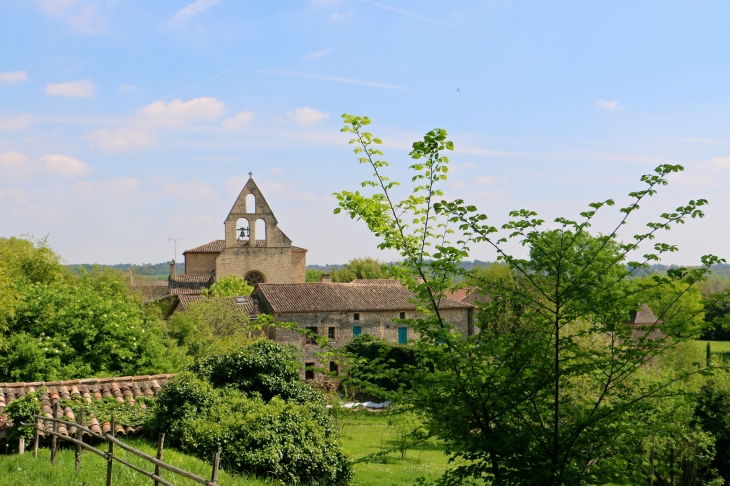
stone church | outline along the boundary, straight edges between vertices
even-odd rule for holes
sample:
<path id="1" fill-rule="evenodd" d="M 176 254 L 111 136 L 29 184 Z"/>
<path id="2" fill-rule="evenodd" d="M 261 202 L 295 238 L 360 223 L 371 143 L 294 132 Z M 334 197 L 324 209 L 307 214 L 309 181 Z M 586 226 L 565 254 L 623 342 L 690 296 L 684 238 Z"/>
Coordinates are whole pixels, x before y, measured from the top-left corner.
<path id="1" fill-rule="evenodd" d="M 174 295 L 199 293 L 202 288 L 209 287 L 216 279 L 232 274 L 244 279 L 253 285 L 261 283 L 304 283 L 306 276 L 306 256 L 307 250 L 293 245 L 291 240 L 279 227 L 275 216 L 252 177 L 250 177 L 235 202 L 224 223 L 224 239 L 215 240 L 183 252 L 185 259 L 185 274 L 178 276 L 171 265 L 170 293 Z"/>

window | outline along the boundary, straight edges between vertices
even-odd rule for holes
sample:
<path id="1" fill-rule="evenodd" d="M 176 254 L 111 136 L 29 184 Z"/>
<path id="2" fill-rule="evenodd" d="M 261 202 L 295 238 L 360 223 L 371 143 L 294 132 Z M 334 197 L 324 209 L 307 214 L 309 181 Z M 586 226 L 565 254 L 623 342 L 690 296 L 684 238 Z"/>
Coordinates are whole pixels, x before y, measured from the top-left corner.
<path id="1" fill-rule="evenodd" d="M 335 361 L 330 361 L 329 370 L 332 373 L 339 374 L 339 370 L 338 363 L 334 362 Z"/>
<path id="2" fill-rule="evenodd" d="M 353 320 L 358 321 L 360 320 L 360 314 L 358 313 L 354 313 L 353 316 Z"/>
<path id="3" fill-rule="evenodd" d="M 246 274 L 245 279 L 248 284 L 255 287 L 260 283 L 264 283 L 265 279 L 264 275 L 260 272 L 256 271 L 251 271 Z"/>
<path id="4" fill-rule="evenodd" d="M 328 327 L 328 339 L 333 340 L 335 340 L 335 327 Z"/>
<path id="5" fill-rule="evenodd" d="M 362 334 L 362 330 L 361 326 L 353 326 L 353 337 L 356 337 L 361 335 Z"/>
<path id="6" fill-rule="evenodd" d="M 398 344 L 407 344 L 408 338 L 408 328 L 406 327 L 399 327 L 398 330 Z"/>
<path id="7" fill-rule="evenodd" d="M 315 363 L 313 362 L 308 362 L 306 363 L 305 364 L 305 380 L 313 380 L 315 377 L 315 373 L 314 369 Z"/>
<path id="8" fill-rule="evenodd" d="M 308 332 L 305 339 L 306 339 L 305 344 L 316 344 L 317 334 L 318 328 L 316 327 L 307 327 L 305 328 Z"/>
<path id="9" fill-rule="evenodd" d="M 400 312 L 399 318 L 402 319 L 406 319 L 406 313 L 404 312 Z"/>
<path id="10" fill-rule="evenodd" d="M 255 197 L 253 194 L 249 194 L 246 196 L 245 203 L 245 211 L 248 213 L 256 213 L 256 208 Z"/>

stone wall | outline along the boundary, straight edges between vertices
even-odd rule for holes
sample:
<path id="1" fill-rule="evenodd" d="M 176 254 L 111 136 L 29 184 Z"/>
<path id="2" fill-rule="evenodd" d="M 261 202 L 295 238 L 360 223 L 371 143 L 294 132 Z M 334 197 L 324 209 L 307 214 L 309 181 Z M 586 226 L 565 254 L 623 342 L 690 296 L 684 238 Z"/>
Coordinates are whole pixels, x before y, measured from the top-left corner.
<path id="1" fill-rule="evenodd" d="M 306 283 L 306 252 L 292 252 L 292 257 L 291 262 L 292 267 L 292 272 L 291 283 Z"/>
<path id="2" fill-rule="evenodd" d="M 219 253 L 185 253 L 185 274 L 192 275 L 201 275 L 208 274 L 215 270 L 216 270 L 216 259 Z"/>
<path id="3" fill-rule="evenodd" d="M 236 248 L 225 248 L 218 256 L 216 260 L 216 278 L 221 278 L 227 275 L 233 274 L 244 279 L 248 272 L 257 271 L 263 274 L 267 283 L 292 283 L 292 253 L 290 247 L 238 247 Z"/>

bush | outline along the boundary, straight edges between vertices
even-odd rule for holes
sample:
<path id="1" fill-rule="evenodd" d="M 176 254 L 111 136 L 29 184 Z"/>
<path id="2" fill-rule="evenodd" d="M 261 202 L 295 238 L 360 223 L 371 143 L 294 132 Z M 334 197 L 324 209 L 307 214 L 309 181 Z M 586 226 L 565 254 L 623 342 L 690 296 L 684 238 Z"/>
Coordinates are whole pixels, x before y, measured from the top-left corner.
<path id="1" fill-rule="evenodd" d="M 39 399 L 43 392 L 43 390 L 38 391 L 29 393 L 25 396 L 17 399 L 10 403 L 4 410 L 14 425 L 13 429 L 9 438 L 12 443 L 16 442 L 18 438 L 23 437 L 30 440 L 34 434 L 34 425 L 23 426 L 21 423 L 32 424 L 36 423 L 32 415 L 38 415 L 41 411 L 41 405 Z"/>
<path id="2" fill-rule="evenodd" d="M 212 386 L 207 382 L 200 379 L 191 372 L 183 372 L 178 374 L 166 385 L 158 396 L 153 408 L 155 419 L 153 425 L 154 429 L 163 432 L 169 431 L 174 434 L 173 427 L 178 421 L 194 417 L 201 414 L 215 403 L 217 396 Z"/>
<path id="3" fill-rule="evenodd" d="M 261 340 L 230 353 L 211 356 L 198 361 L 193 367 L 193 371 L 216 387 L 231 386 L 247 394 L 259 394 L 266 403 L 276 396 L 286 400 L 294 400 L 300 403 L 309 402 L 316 402 L 324 404 L 324 395 L 312 389 L 310 385 L 300 380 L 300 370 L 301 366 L 299 350 L 291 345 L 284 345 L 268 340 Z"/>
<path id="4" fill-rule="evenodd" d="M 409 366 L 416 364 L 415 350 L 412 346 L 400 345 L 369 335 L 362 335 L 355 338 L 345 346 L 345 350 L 355 358 L 351 363 L 349 385 L 376 398 L 386 398 L 387 392 L 397 391 L 403 384 L 399 379 L 399 372 Z"/>

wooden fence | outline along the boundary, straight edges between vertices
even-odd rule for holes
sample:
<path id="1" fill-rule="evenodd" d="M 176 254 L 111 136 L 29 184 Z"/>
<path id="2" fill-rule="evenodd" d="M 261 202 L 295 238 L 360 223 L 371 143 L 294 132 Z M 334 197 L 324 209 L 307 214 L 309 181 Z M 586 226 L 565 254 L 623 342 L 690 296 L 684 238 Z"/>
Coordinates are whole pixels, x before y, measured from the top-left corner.
<path id="1" fill-rule="evenodd" d="M 80 470 L 82 461 L 82 448 L 107 459 L 107 467 L 106 486 L 112 486 L 112 476 L 114 461 L 132 469 L 154 480 L 156 485 L 174 486 L 174 484 L 162 478 L 162 468 L 206 486 L 218 486 L 218 481 L 220 454 L 216 453 L 214 457 L 211 481 L 189 472 L 168 464 L 162 461 L 162 455 L 164 444 L 164 434 L 159 434 L 157 457 L 153 457 L 126 444 L 114 437 L 115 427 L 114 417 L 111 421 L 111 431 L 105 434 L 97 434 L 83 424 L 84 410 L 82 406 L 79 411 L 76 423 L 66 420 L 36 415 L 32 416 L 36 419 L 34 433 L 33 456 L 37 458 L 40 436 L 41 432 L 51 435 L 51 464 L 55 465 L 59 439 L 73 443 L 75 447 L 75 458 L 76 470 Z M 155 472 L 151 473 L 120 458 L 113 452 L 116 446 L 155 465 Z M 84 433 L 108 443 L 108 452 L 102 451 L 82 441 Z M 63 435 L 58 432 L 59 425 L 67 426 L 69 435 Z M 45 430 L 43 422 L 53 422 L 53 431 Z M 74 427 L 76 437 L 71 437 Z M 21 442 L 21 454 L 25 443 Z"/>

